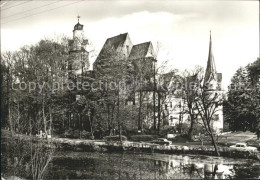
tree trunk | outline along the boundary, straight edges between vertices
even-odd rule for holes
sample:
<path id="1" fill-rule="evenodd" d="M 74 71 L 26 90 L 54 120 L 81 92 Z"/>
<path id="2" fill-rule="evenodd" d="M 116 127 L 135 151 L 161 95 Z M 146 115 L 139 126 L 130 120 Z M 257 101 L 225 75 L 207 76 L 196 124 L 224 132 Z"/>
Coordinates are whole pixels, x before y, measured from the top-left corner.
<path id="1" fill-rule="evenodd" d="M 88 117 L 90 124 L 91 135 L 93 138 L 93 129 L 90 115 L 88 115 Z"/>
<path id="2" fill-rule="evenodd" d="M 44 132 L 47 133 L 47 127 L 46 123 L 45 110 L 44 106 L 45 106 L 44 100 L 44 96 L 42 94 L 42 108 L 43 118 L 44 128 Z"/>
<path id="3" fill-rule="evenodd" d="M 10 85 L 10 81 L 12 80 L 8 79 L 7 84 L 7 91 L 8 105 L 8 117 L 9 125 L 11 133 L 11 136 L 13 136 L 13 124 L 11 116 L 11 100 Z M 8 67 L 8 72 L 10 73 L 10 69 Z M 11 75 L 9 74 L 9 79 Z"/>
<path id="4" fill-rule="evenodd" d="M 71 112 L 69 112 L 68 117 L 68 128 L 70 128 L 71 122 Z"/>
<path id="5" fill-rule="evenodd" d="M 161 116 L 160 103 L 161 105 L 160 98 L 160 93 L 158 90 L 158 122 L 157 133 L 159 136 L 160 132 L 160 127 L 161 121 L 161 117 L 160 114 Z"/>
<path id="6" fill-rule="evenodd" d="M 8 100 L 8 117 L 9 123 L 11 134 L 12 137 L 13 135 L 13 125 L 11 115 L 11 106 L 10 108 L 11 104 L 10 106 L 10 100 Z"/>
<path id="7" fill-rule="evenodd" d="M 119 115 L 120 111 L 120 96 L 119 92 L 120 94 L 119 90 L 118 88 L 118 90 L 117 95 L 117 119 L 118 123 L 119 135 L 120 142 L 122 142 L 121 126 L 120 117 Z M 118 87 L 119 88 L 119 83 L 118 82 Z"/>
<path id="8" fill-rule="evenodd" d="M 80 140 L 81 138 L 81 130 L 82 132 L 81 125 L 81 114 L 79 113 L 77 113 L 78 117 L 78 122 L 79 136 Z"/>
<path id="9" fill-rule="evenodd" d="M 27 116 L 29 120 L 29 132 L 28 133 L 30 137 L 32 134 L 32 126 L 31 119 L 32 119 L 29 113 L 29 111 Z"/>
<path id="10" fill-rule="evenodd" d="M 95 109 L 91 109 L 90 111 L 90 113 L 91 111 L 90 116 L 88 116 L 89 118 L 89 120 L 91 124 L 90 123 L 91 133 L 92 139 L 94 139 L 94 134 L 93 127 L 95 115 Z"/>
<path id="11" fill-rule="evenodd" d="M 142 103 L 142 90 L 140 90 L 139 101 L 139 105 L 138 120 L 138 130 L 141 131 L 142 131 L 141 119 L 141 115 Z"/>
<path id="12" fill-rule="evenodd" d="M 191 113 L 190 115 L 191 120 L 190 124 L 190 127 L 188 132 L 188 136 L 189 140 L 192 140 L 192 136 L 194 123 L 194 117 Z"/>
<path id="13" fill-rule="evenodd" d="M 179 133 L 182 134 L 182 112 L 180 112 L 179 119 Z"/>
<path id="14" fill-rule="evenodd" d="M 209 134 L 211 138 L 213 146 L 214 146 L 216 155 L 219 156 L 220 156 L 220 154 L 217 147 L 214 137 L 212 133 L 211 129 L 209 129 Z M 208 124 L 208 126 L 209 126 L 209 125 Z"/>
<path id="15" fill-rule="evenodd" d="M 20 131 L 20 115 L 21 117 L 20 112 L 20 104 L 18 100 L 18 113 L 17 124 L 17 128 L 18 134 Z"/>
<path id="16" fill-rule="evenodd" d="M 50 121 L 50 123 L 49 130 L 52 135 L 52 124 L 53 120 L 52 113 L 52 109 L 50 105 L 49 107 Z"/>
<path id="17" fill-rule="evenodd" d="M 154 83 L 153 87 L 154 85 L 153 90 L 153 108 L 154 122 L 154 132 L 156 135 L 156 105 L 155 100 L 156 102 L 155 98 L 156 100 L 155 94 L 156 96 L 156 81 L 155 77 L 156 79 L 155 74 L 155 63 L 154 61 L 153 68 L 153 83 Z"/>
<path id="18" fill-rule="evenodd" d="M 111 129 L 110 116 L 110 108 L 108 104 L 107 106 L 107 120 L 108 124 L 109 136 L 113 135 L 112 134 Z"/>
<path id="19" fill-rule="evenodd" d="M 81 115 L 81 130 L 83 133 L 84 127 L 84 123 L 83 119 L 86 119 L 83 117 L 85 117 L 82 113 Z"/>

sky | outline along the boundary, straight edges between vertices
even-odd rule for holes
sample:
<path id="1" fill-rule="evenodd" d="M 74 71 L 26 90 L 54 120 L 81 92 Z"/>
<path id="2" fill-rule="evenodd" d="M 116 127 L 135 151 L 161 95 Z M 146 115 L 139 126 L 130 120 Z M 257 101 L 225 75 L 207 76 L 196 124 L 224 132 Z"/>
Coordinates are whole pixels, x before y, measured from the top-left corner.
<path id="1" fill-rule="evenodd" d="M 84 25 L 85 36 L 90 40 L 91 45 L 90 49 L 95 49 L 95 53 L 91 55 L 91 64 L 95 60 L 95 56 L 101 49 L 106 39 L 120 34 L 128 32 L 131 40 L 133 44 L 151 41 L 155 47 L 159 43 L 158 59 L 159 63 L 168 60 L 167 69 L 192 69 L 197 65 L 206 68 L 208 54 L 210 30 L 212 38 L 212 45 L 217 71 L 223 74 L 223 88 L 226 89 L 230 82 L 231 78 L 239 67 L 244 66 L 255 61 L 259 55 L 259 1 L 226 1 L 222 0 L 218 1 L 204 0 L 190 1 L 184 0 L 180 1 L 174 0 L 167 1 L 151 0 L 114 1 L 110 0 L 104 1 L 99 0 L 57 1 L 46 1 L 1 1 L 1 52 L 19 50 L 22 46 L 34 44 L 45 38 L 54 38 L 64 34 L 72 39 L 72 31 L 74 26 L 77 22 L 77 16 L 80 15 L 80 23 Z"/>

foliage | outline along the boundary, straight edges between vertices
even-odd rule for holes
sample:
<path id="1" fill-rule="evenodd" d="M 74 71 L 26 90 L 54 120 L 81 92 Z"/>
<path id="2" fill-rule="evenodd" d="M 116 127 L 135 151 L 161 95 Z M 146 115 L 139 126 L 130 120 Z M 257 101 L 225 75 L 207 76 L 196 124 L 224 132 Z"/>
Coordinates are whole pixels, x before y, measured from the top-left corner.
<path id="1" fill-rule="evenodd" d="M 130 137 L 130 140 L 139 142 L 142 141 L 151 141 L 155 139 L 157 139 L 158 136 L 154 135 L 134 135 Z"/>
<path id="2" fill-rule="evenodd" d="M 8 140 L 4 139 L 5 148 L 3 154 L 1 155 L 1 159 L 4 165 L 0 167 L 7 169 L 4 171 L 13 173 L 11 174 L 5 174 L 6 177 L 10 176 L 25 177 L 28 179 L 43 179 L 45 175 L 45 171 L 49 163 L 53 157 L 53 154 L 55 150 L 54 147 L 50 148 L 51 144 L 47 144 L 46 142 L 34 142 L 30 140 L 24 140 L 18 137 L 14 138 L 9 138 Z"/>
<path id="3" fill-rule="evenodd" d="M 53 106 L 63 92 L 57 91 L 57 95 L 53 96 L 53 82 L 64 81 L 65 78 L 66 60 L 68 54 L 67 49 L 66 38 L 62 38 L 60 42 L 56 42 L 49 40 L 41 40 L 38 44 L 30 46 L 26 46 L 15 52 L 7 52 L 2 54 L 1 69 L 3 72 L 3 79 L 2 83 L 4 98 L 1 105 L 1 110 L 3 113 L 3 118 L 2 125 L 5 127 L 9 127 L 12 132 L 20 133 L 35 134 L 42 130 L 47 131 L 47 129 L 52 129 L 53 113 L 52 113 L 54 109 L 59 108 L 59 106 Z M 21 88 L 22 84 L 26 86 L 27 84 L 27 88 Z M 31 89 L 29 89 L 29 84 L 32 84 Z M 66 102 L 66 98 L 63 98 L 63 102 Z M 66 103 L 63 103 L 63 107 L 66 107 Z"/>
<path id="4" fill-rule="evenodd" d="M 229 128 L 234 131 L 241 130 L 245 131 L 248 130 L 252 131 L 256 131 L 259 126 L 260 120 L 260 83 L 259 79 L 260 75 L 260 58 L 257 61 L 244 67 L 239 68 L 232 78 L 228 93 L 228 98 L 224 104 L 224 112 L 226 120 L 229 124 Z"/>
<path id="5" fill-rule="evenodd" d="M 107 141 L 120 141 L 120 136 L 118 135 L 114 136 L 107 136 L 103 138 Z M 122 141 L 126 141 L 127 139 L 127 137 L 125 136 L 121 136 Z"/>
<path id="6" fill-rule="evenodd" d="M 185 142 L 189 141 L 188 136 L 186 135 L 178 135 L 172 139 L 172 142 Z"/>

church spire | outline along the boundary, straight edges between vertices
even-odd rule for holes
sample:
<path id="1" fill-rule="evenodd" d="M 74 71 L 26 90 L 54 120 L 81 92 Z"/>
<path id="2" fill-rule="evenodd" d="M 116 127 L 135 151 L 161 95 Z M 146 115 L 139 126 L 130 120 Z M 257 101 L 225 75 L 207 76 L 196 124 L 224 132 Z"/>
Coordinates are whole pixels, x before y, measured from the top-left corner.
<path id="1" fill-rule="evenodd" d="M 78 14 L 77 19 L 78 17 L 78 24 L 79 22 L 80 16 Z"/>
<path id="2" fill-rule="evenodd" d="M 209 50 L 208 59 L 206 71 L 205 76 L 204 83 L 207 83 L 213 80 L 217 81 L 217 74 L 214 58 L 212 50 L 212 45 L 211 32 L 210 30 L 210 35 Z"/>

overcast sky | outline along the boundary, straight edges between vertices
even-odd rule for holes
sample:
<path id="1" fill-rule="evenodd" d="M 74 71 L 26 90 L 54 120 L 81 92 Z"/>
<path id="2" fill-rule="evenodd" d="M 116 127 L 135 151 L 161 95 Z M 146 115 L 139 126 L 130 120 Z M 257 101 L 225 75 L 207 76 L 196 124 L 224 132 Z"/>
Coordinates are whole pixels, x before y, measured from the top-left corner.
<path id="1" fill-rule="evenodd" d="M 213 49 L 217 71 L 223 73 L 223 85 L 225 89 L 229 83 L 232 76 L 240 66 L 244 66 L 256 60 L 259 55 L 259 1 L 212 1 L 208 0 L 190 1 L 177 1 L 173 0 L 169 1 L 147 1 L 141 0 L 137 1 L 93 1 L 89 0 L 81 1 L 48 1 L 5 1 L 1 2 L 1 51 L 12 50 L 18 50 L 21 46 L 33 44 L 45 37 L 50 38 L 63 34 L 67 36 L 72 37 L 73 26 L 77 23 L 77 15 L 81 15 L 80 23 L 84 25 L 85 36 L 92 42 L 97 52 L 101 49 L 106 39 L 113 36 L 123 33 L 128 32 L 133 44 L 151 41 L 155 44 L 160 41 L 161 46 L 159 56 L 159 61 L 168 60 L 170 68 L 187 69 L 192 69 L 196 65 L 206 67 L 208 54 L 209 38 L 210 29 L 212 33 Z M 94 58 L 90 59 L 93 63 Z"/>

